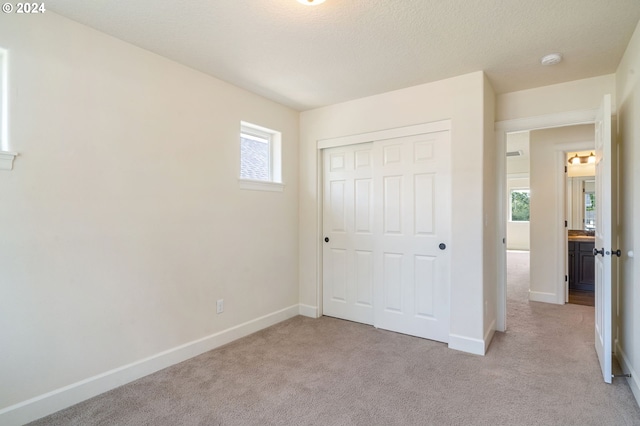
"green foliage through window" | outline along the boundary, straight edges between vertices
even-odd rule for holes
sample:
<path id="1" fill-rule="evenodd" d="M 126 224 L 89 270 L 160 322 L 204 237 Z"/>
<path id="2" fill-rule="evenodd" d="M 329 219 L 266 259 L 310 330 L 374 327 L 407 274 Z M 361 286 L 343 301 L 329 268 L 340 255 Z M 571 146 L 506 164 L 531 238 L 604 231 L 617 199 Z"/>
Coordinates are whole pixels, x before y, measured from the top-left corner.
<path id="1" fill-rule="evenodd" d="M 530 221 L 530 194 L 529 190 L 511 190 L 511 221 Z"/>

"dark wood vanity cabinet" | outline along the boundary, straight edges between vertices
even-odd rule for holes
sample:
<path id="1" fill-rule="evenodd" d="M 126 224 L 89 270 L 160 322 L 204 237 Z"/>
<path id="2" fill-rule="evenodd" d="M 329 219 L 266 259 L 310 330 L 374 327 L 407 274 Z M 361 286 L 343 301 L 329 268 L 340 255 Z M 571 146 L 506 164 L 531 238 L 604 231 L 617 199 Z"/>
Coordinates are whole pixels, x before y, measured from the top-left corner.
<path id="1" fill-rule="evenodd" d="M 595 283 L 595 265 L 593 253 L 594 243 L 582 241 L 569 241 L 568 260 L 568 274 L 569 288 L 573 290 L 590 291 L 594 291 Z"/>

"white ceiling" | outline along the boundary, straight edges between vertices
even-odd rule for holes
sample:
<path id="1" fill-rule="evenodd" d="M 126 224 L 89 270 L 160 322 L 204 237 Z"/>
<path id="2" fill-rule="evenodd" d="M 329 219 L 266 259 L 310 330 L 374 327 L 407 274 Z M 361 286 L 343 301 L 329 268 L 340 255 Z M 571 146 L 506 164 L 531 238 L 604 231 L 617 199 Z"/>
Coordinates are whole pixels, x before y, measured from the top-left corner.
<path id="1" fill-rule="evenodd" d="M 640 18 L 640 0 L 329 0 L 318 6 L 305 6 L 294 0 L 92 0 L 55 0 L 46 4 L 48 9 L 101 31 L 299 110 L 304 110 L 482 70 L 487 73 L 497 93 L 501 93 L 613 73 Z M 550 67 L 539 66 L 539 57 L 552 52 L 561 52 L 565 57 L 563 63 Z"/>

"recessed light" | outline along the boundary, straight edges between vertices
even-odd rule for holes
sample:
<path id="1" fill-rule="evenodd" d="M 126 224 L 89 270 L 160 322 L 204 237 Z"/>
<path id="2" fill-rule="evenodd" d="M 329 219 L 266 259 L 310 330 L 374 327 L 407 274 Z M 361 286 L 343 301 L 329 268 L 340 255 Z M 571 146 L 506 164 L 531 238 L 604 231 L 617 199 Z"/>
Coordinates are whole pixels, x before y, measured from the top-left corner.
<path id="1" fill-rule="evenodd" d="M 543 56 L 540 60 L 541 64 L 545 66 L 558 64 L 558 63 L 562 61 L 562 55 L 558 53 L 553 53 Z"/>
<path id="2" fill-rule="evenodd" d="M 299 3 L 310 6 L 314 5 L 318 5 L 324 2 L 326 0 L 298 0 Z"/>

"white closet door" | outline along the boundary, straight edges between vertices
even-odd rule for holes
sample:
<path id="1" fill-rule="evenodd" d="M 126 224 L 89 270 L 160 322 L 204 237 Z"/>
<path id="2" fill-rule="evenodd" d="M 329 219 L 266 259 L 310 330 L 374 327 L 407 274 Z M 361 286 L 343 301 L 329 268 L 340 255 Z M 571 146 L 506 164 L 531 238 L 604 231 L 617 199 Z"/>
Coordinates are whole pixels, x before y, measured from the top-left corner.
<path id="1" fill-rule="evenodd" d="M 448 343 L 449 329 L 450 243 L 451 212 L 450 153 L 450 131 L 440 131 L 364 144 L 324 149 L 323 270 L 323 314 L 373 325 L 381 328 Z"/>
<path id="2" fill-rule="evenodd" d="M 368 143 L 328 149 L 324 150 L 324 202 L 323 225 L 324 236 L 323 255 L 323 313 L 326 315 L 373 325 L 373 171 L 372 144 Z"/>
<path id="3" fill-rule="evenodd" d="M 451 212 L 450 155 L 449 131 L 412 136 L 376 142 L 374 148 L 375 167 L 374 184 L 376 245 L 374 275 L 374 295 L 375 327 L 448 343 L 449 331 L 450 245 Z"/>

